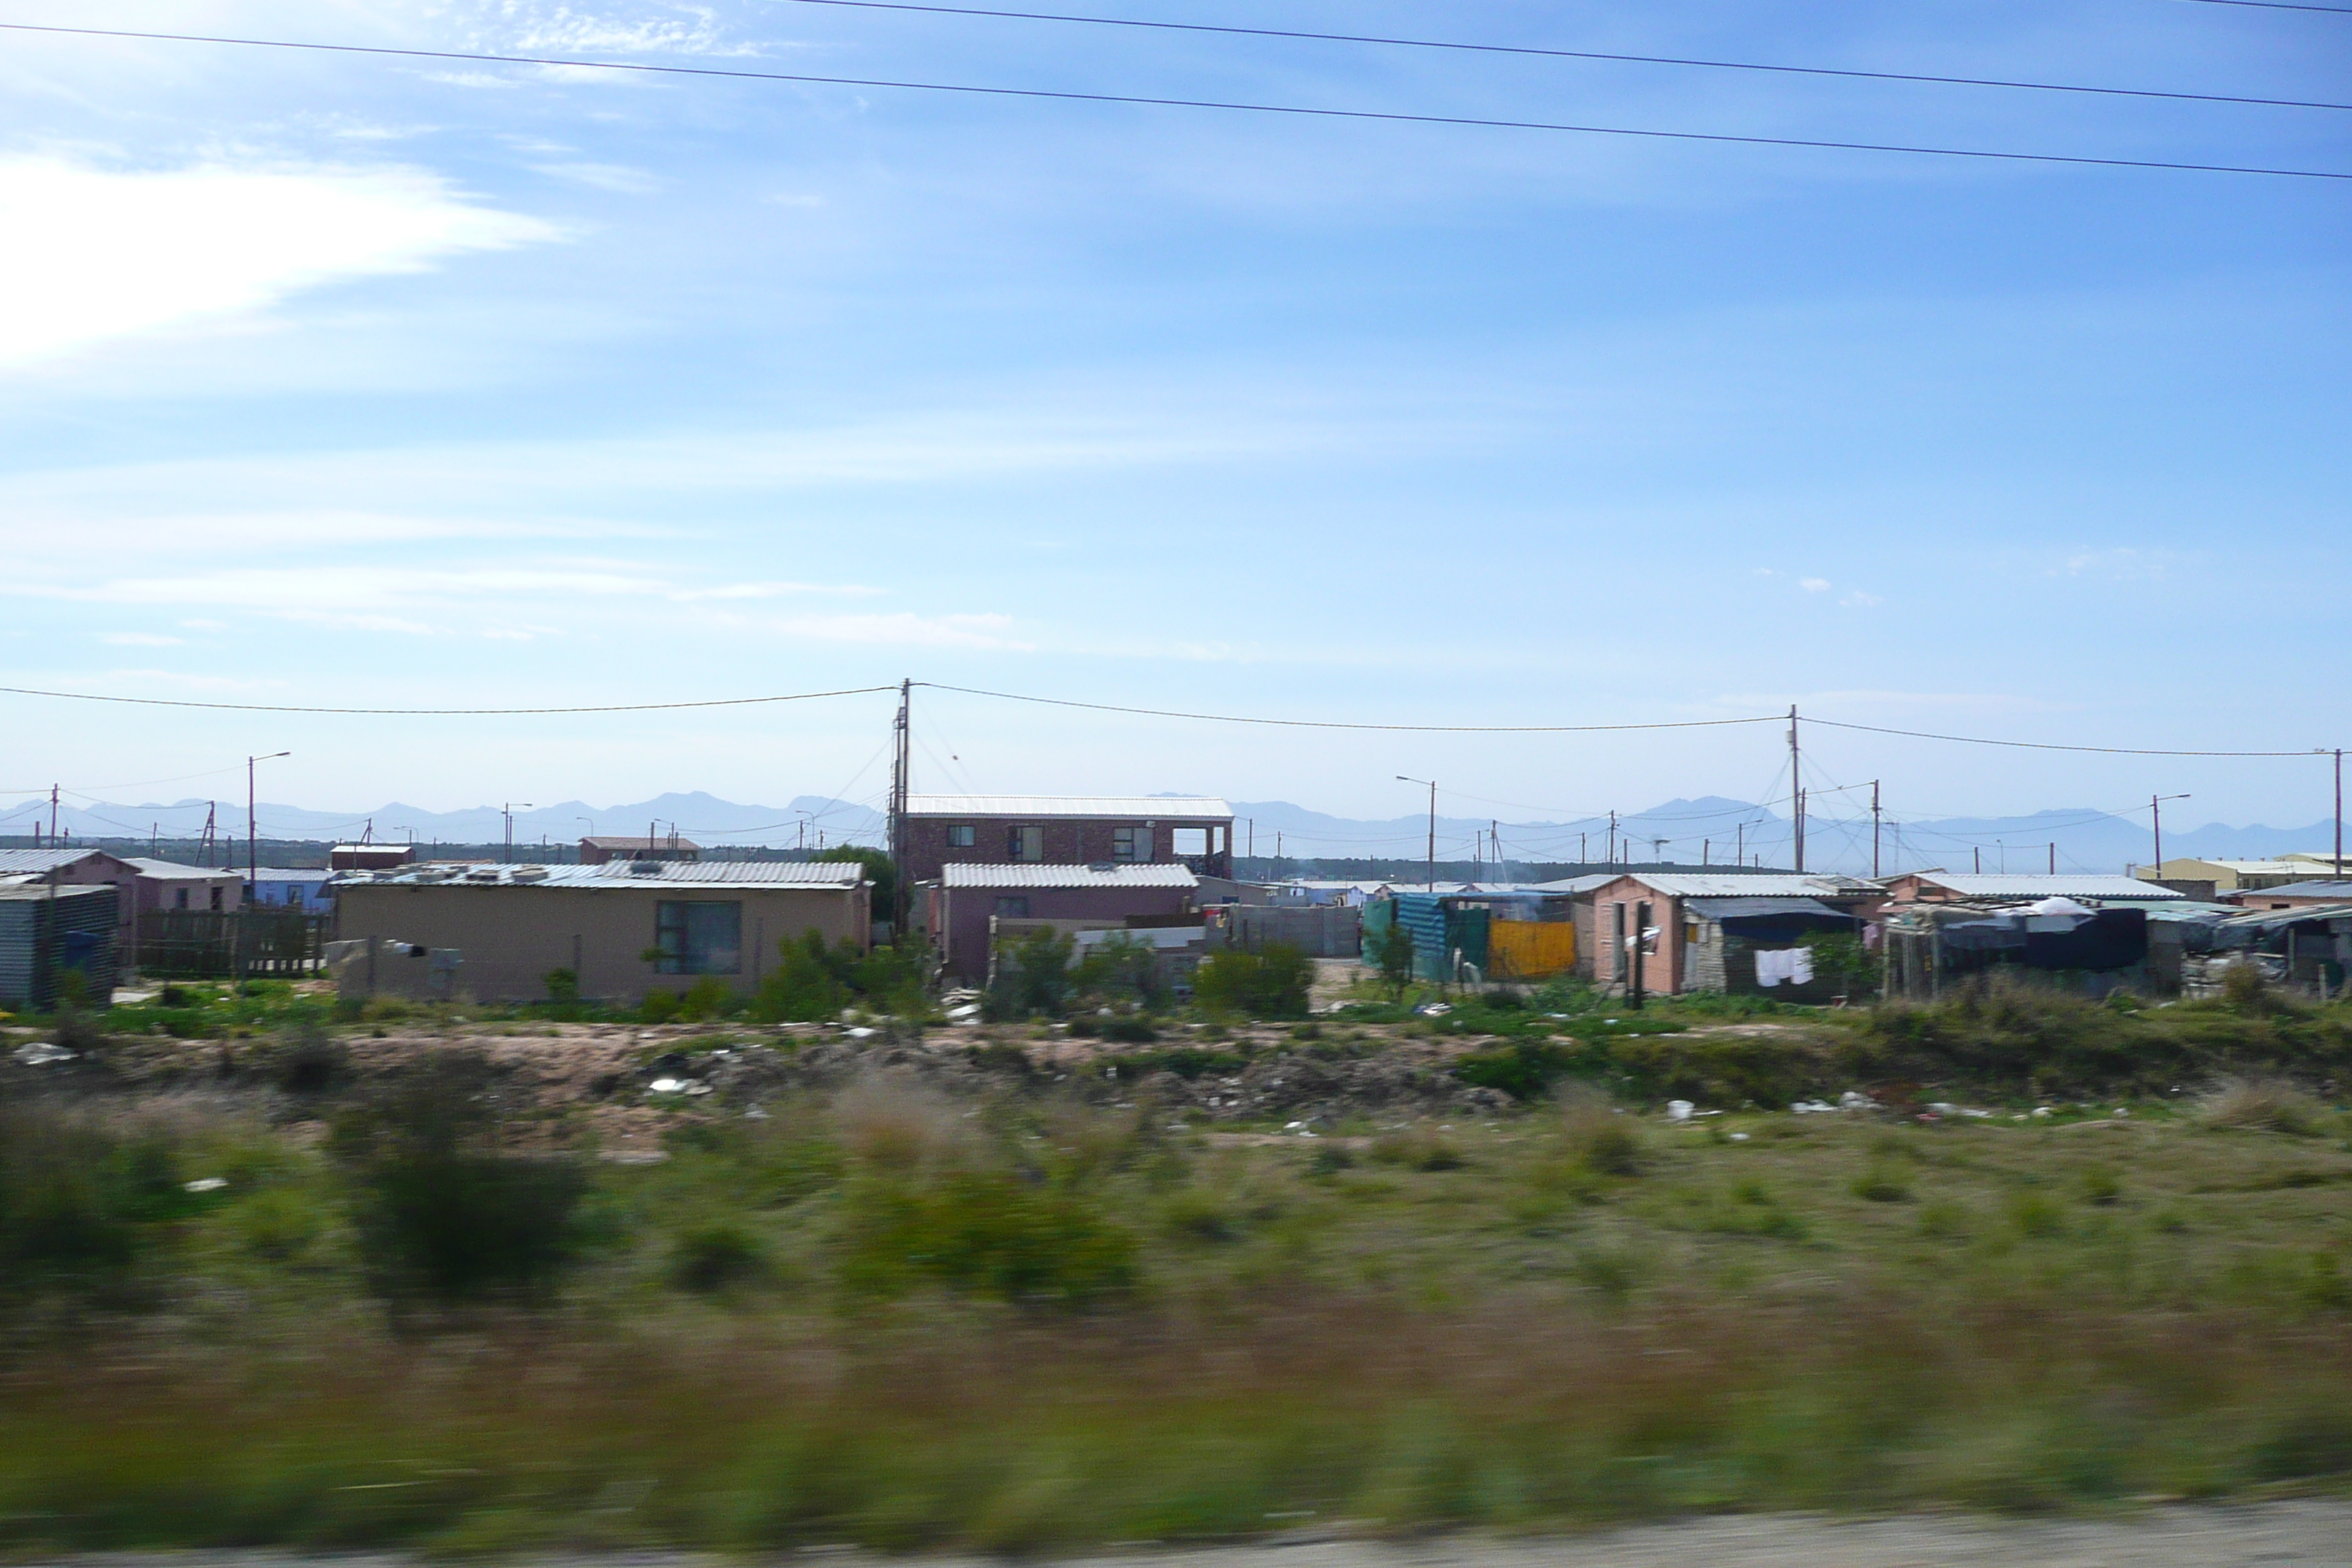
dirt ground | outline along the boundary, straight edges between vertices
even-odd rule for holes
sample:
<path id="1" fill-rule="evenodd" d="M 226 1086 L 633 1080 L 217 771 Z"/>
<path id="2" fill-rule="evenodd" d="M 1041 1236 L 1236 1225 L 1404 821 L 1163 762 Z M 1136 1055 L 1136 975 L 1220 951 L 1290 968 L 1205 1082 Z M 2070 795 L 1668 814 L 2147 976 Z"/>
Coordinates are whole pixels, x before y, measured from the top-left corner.
<path id="1" fill-rule="evenodd" d="M 2237 1508 L 2162 1508 L 2113 1521 L 1995 1521 L 1936 1517 L 1834 1523 L 1805 1516 L 1727 1517 L 1571 1536 L 1507 1540 L 1442 1538 L 1399 1543 L 1339 1540 L 1307 1530 L 1262 1544 L 1171 1552 L 1144 1547 L 1070 1561 L 1064 1568 L 2250 1568 L 2254 1564 L 2352 1565 L 2352 1502 L 2304 1500 Z M 282 1553 L 196 1552 L 62 1560 L 89 1568 L 292 1568 L 309 1562 L 331 1562 L 333 1568 L 410 1568 L 411 1560 L 386 1554 L 354 1554 L 317 1561 Z M 662 1553 L 540 1559 L 549 1568 L 718 1568 L 719 1560 Z M 849 1567 L 880 1560 L 818 1548 L 797 1554 Z M 996 1560 L 923 1559 L 924 1568 L 1002 1568 Z"/>

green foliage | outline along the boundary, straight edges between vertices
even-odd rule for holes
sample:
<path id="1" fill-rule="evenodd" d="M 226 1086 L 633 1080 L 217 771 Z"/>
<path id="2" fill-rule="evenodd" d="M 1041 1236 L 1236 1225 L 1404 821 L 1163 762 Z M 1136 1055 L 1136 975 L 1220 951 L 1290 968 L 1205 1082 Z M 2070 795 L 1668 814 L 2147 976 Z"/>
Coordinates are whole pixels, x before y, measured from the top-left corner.
<path id="1" fill-rule="evenodd" d="M 1195 999 L 1202 1008 L 1261 1019 L 1286 1019 L 1306 1017 L 1314 965 L 1296 946 L 1272 942 L 1255 952 L 1230 948 L 1213 952 L 1198 968 L 1194 981 Z"/>
<path id="2" fill-rule="evenodd" d="M 203 1208 L 205 1200 L 185 1191 L 178 1170 L 178 1149 L 173 1139 L 151 1129 L 124 1133 L 53 1109 L 25 1107 L 0 1111 L 0 1292 L 49 1286 L 96 1287 L 119 1282 L 149 1246 L 156 1226 Z"/>
<path id="3" fill-rule="evenodd" d="M 876 921 L 896 921 L 898 885 L 896 865 L 887 850 L 864 846 L 834 846 L 810 856 L 812 861 L 828 863 L 856 863 L 864 868 L 871 883 L 870 906 Z"/>
<path id="4" fill-rule="evenodd" d="M 845 938 L 828 949 L 820 932 L 812 929 L 798 939 L 784 939 L 780 944 L 780 963 L 763 979 L 753 1012 L 766 1021 L 816 1021 L 834 1018 L 851 1005 L 901 1016 L 919 1016 L 929 1009 L 927 984 L 933 965 L 929 947 L 912 938 L 866 950 Z"/>
<path id="5" fill-rule="evenodd" d="M 1115 1061 L 1124 1078 L 1139 1079 L 1162 1070 L 1190 1080 L 1210 1074 L 1234 1075 L 1245 1070 L 1251 1062 L 1246 1055 L 1192 1047 L 1177 1047 L 1120 1055 Z"/>
<path id="6" fill-rule="evenodd" d="M 343 1043 L 333 1035 L 321 1010 L 310 1007 L 294 1016 L 283 1029 L 273 1066 L 278 1086 L 292 1094 L 319 1095 L 336 1088 L 347 1076 L 349 1053 Z"/>
<path id="7" fill-rule="evenodd" d="M 1096 944 L 1077 964 L 1073 984 L 1077 994 L 1114 1001 L 1128 1001 L 1146 1008 L 1157 1008 L 1167 1001 L 1167 989 L 1161 978 L 1155 950 L 1149 943 L 1122 932 L 1113 932 Z"/>
<path id="8" fill-rule="evenodd" d="M 455 1300 L 507 1292 L 541 1294 L 578 1260 L 587 1241 L 582 1213 L 587 1173 L 572 1159 L 510 1155 L 496 1148 L 497 1116 L 488 1099 L 491 1074 L 485 1058 L 450 1050 L 438 1055 L 401 1084 L 343 1114 L 334 1124 L 329 1144 L 355 1194 L 355 1217 L 376 1286 L 387 1294 Z"/>
<path id="9" fill-rule="evenodd" d="M 679 1289 L 701 1294 L 715 1293 L 758 1279 L 768 1272 L 767 1252 L 755 1233 L 739 1221 L 719 1217 L 683 1229 L 672 1245 L 667 1271 L 669 1280 Z"/>
<path id="10" fill-rule="evenodd" d="M 1391 918 L 1370 944 L 1370 957 L 1382 984 L 1389 989 L 1392 1003 L 1401 1003 L 1404 992 L 1414 978 L 1415 948 L 1411 931 Z"/>
<path id="11" fill-rule="evenodd" d="M 560 967 L 551 971 L 541 978 L 551 1003 L 561 1005 L 575 1003 L 580 1000 L 580 983 L 578 973 L 569 967 Z"/>
<path id="12" fill-rule="evenodd" d="M 1438 1172 L 1460 1169 L 1468 1163 L 1458 1142 L 1424 1125 L 1416 1124 L 1382 1134 L 1370 1147 L 1370 1156 L 1378 1163 L 1422 1172 Z"/>
<path id="13" fill-rule="evenodd" d="M 1836 931 L 1812 931 L 1801 938 L 1800 945 L 1811 951 L 1815 976 L 1834 983 L 1842 992 L 1853 997 L 1875 996 L 1883 973 L 1882 961 L 1865 947 L 1860 935 Z"/>
<path id="14" fill-rule="evenodd" d="M 1076 1192 L 1039 1185 L 1010 1172 L 956 1170 L 928 1180 L 900 1173 L 876 1173 L 852 1183 L 844 1194 L 840 1268 L 843 1284 L 856 1293 L 890 1296 L 925 1280 L 1012 1301 L 1084 1306 L 1129 1289 L 1136 1279 L 1136 1240 L 1129 1231 L 1102 1215 Z"/>
<path id="15" fill-rule="evenodd" d="M 1066 1011 L 1077 985 L 1070 968 L 1075 939 L 1043 927 L 1029 932 L 998 956 L 996 973 L 983 1003 L 986 1016 L 993 1021 L 1007 1021 L 1040 1016 L 1059 1016 Z"/>

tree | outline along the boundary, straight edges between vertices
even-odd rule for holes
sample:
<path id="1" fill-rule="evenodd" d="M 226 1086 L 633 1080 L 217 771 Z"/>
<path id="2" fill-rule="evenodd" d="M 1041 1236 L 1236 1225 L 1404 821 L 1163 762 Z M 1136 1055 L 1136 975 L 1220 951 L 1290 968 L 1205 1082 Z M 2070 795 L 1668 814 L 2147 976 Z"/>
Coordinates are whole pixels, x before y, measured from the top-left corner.
<path id="1" fill-rule="evenodd" d="M 897 869 L 888 851 L 872 847 L 845 845 L 828 847 L 811 856 L 812 861 L 832 863 L 856 863 L 864 868 L 872 884 L 871 907 L 875 920 L 895 921 L 898 919 L 897 900 Z"/>
<path id="2" fill-rule="evenodd" d="M 1404 992 L 1413 979 L 1416 952 L 1412 931 L 1392 919 L 1372 942 L 1372 957 L 1381 983 L 1391 990 L 1392 1001 L 1401 1003 Z"/>
<path id="3" fill-rule="evenodd" d="M 1256 952 L 1228 948 L 1211 954 L 1195 973 L 1195 998 L 1205 1007 L 1265 1019 L 1306 1017 L 1314 965 L 1298 948 L 1286 944 L 1271 942 Z"/>

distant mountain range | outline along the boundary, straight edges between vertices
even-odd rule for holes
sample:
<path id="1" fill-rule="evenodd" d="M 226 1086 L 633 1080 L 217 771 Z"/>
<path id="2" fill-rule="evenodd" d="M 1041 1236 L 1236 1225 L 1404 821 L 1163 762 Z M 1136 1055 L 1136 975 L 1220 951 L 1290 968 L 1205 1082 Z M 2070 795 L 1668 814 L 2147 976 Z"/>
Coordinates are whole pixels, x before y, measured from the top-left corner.
<path id="1" fill-rule="evenodd" d="M 1671 800 L 1635 814 L 1564 821 L 1443 815 L 1436 819 L 1437 858 L 1444 862 L 1501 858 L 1512 865 L 1605 860 L 1613 842 L 1620 860 L 1728 865 L 1736 855 L 1773 867 L 1793 862 L 1790 824 L 1784 810 L 1715 796 Z M 868 805 L 803 795 L 784 805 L 742 805 L 696 791 L 603 807 L 574 801 L 515 812 L 512 834 L 517 844 L 571 843 L 584 836 L 677 832 L 701 844 L 788 847 L 882 841 L 883 816 Z M 2019 816 L 1882 822 L 1878 847 L 1883 869 L 2042 870 L 2055 858 L 2060 870 L 2117 871 L 2151 858 L 2147 820 L 2063 808 Z M 1335 816 L 1286 802 L 1236 802 L 1236 848 L 1261 858 L 1412 859 L 1427 853 L 1430 821 L 1420 814 L 1374 821 Z M 502 840 L 506 819 L 494 805 L 436 813 L 394 802 L 364 812 L 334 812 L 265 802 L 256 814 L 263 838 L 348 841 L 370 832 L 377 841 L 483 845 Z M 62 805 L 58 825 L 79 838 L 191 838 L 201 833 L 209 802 L 185 798 L 173 803 Z M 2325 820 L 2305 826 L 2167 826 L 2166 855 L 2250 859 L 2331 847 L 2334 824 Z M 1873 858 L 1868 810 L 1840 804 L 1833 817 L 1808 815 L 1808 868 L 1867 873 Z M 27 799 L 0 809 L 0 838 L 16 840 L 48 823 L 47 802 Z M 224 801 L 214 807 L 222 838 L 245 836 L 244 805 Z"/>

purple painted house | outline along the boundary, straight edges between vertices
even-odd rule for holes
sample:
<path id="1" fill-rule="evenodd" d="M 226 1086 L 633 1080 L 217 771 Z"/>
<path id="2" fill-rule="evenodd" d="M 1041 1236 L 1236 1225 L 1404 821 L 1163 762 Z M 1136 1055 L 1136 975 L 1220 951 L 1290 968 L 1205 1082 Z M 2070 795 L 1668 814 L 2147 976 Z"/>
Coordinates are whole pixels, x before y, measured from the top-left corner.
<path id="1" fill-rule="evenodd" d="M 949 864 L 941 868 L 937 879 L 919 885 L 917 907 L 940 950 L 947 973 L 968 984 L 985 984 L 990 973 L 992 935 L 999 920 L 1052 925 L 1065 931 L 1167 925 L 1194 914 L 1198 878 L 1183 864 Z"/>

